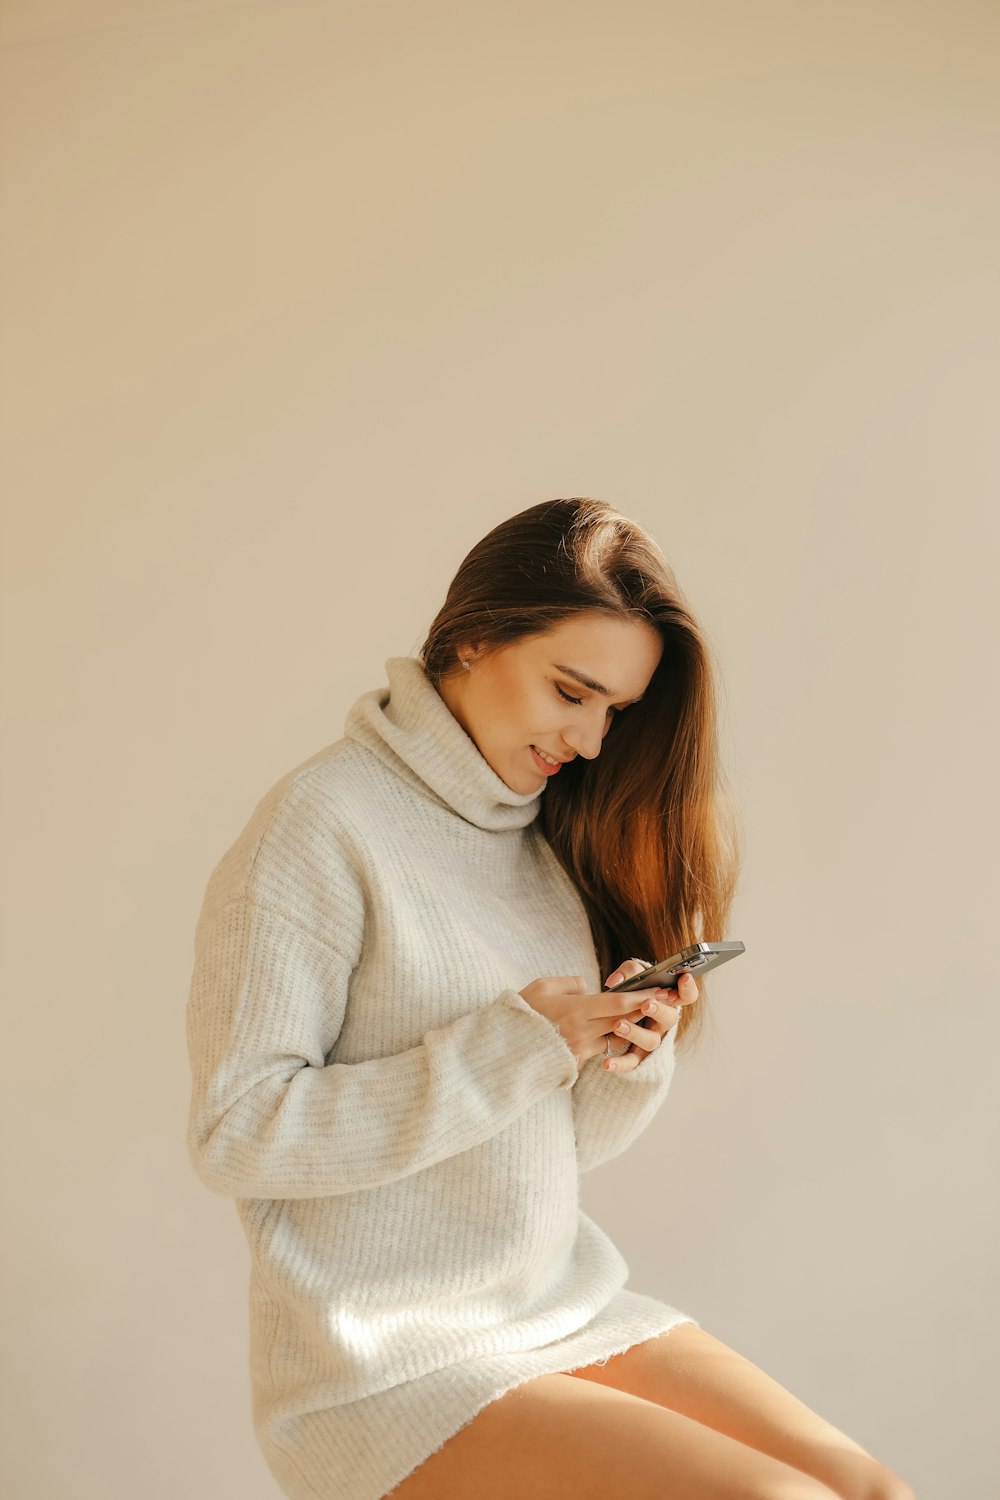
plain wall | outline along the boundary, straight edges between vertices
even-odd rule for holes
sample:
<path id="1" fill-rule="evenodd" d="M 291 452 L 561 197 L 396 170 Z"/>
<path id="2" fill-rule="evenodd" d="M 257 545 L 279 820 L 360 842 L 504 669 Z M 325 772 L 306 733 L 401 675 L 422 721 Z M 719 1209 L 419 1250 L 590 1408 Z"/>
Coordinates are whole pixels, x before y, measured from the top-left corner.
<path id="1" fill-rule="evenodd" d="M 624 1250 L 635 1288 L 679 1305 L 906 1478 L 922 1500 L 996 1500 L 997 1333 L 997 625 L 1000 325 L 1000 8 L 980 3 L 351 3 L 7 0 L 0 23 L 2 121 L 3 855 L 4 1428 L 6 1491 L 36 1500 L 265 1500 L 277 1493 L 251 1434 L 247 1356 L 247 1253 L 234 1209 L 195 1179 L 183 1143 L 190 1083 L 183 1026 L 195 920 L 209 871 L 277 777 L 335 738 L 356 695 L 383 682 L 386 657 L 414 652 L 467 548 L 502 518 L 548 497 L 595 494 L 647 525 L 667 553 L 718 657 L 724 763 L 738 803 L 746 857 L 731 930 L 748 951 L 714 980 L 710 1024 L 657 1119 L 627 1156 L 584 1177 L 583 1204 Z"/>

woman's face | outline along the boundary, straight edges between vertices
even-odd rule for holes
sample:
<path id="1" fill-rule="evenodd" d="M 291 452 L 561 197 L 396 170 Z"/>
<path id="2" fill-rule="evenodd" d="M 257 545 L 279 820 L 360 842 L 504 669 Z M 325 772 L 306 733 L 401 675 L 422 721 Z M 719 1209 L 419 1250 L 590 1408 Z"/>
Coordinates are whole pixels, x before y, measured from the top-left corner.
<path id="1" fill-rule="evenodd" d="M 443 682 L 440 696 L 497 775 L 514 791 L 527 794 L 539 791 L 555 771 L 539 758 L 538 750 L 561 763 L 579 756 L 595 759 L 616 714 L 643 695 L 663 653 L 661 634 L 647 621 L 625 620 L 593 611 L 563 620 L 550 629 L 480 658 L 471 644 L 458 653 L 472 664 Z"/>

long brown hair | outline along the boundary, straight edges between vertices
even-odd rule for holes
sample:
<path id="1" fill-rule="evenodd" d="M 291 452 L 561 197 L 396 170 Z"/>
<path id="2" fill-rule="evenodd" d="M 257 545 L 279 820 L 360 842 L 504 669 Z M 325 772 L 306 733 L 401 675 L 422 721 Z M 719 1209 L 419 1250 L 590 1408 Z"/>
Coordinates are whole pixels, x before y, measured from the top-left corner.
<path id="1" fill-rule="evenodd" d="M 693 942 L 724 940 L 740 867 L 739 833 L 719 754 L 713 655 L 661 549 L 640 526 L 598 498 L 575 497 L 542 502 L 499 524 L 472 548 L 461 564 L 419 653 L 434 686 L 459 671 L 458 644 L 474 641 L 481 655 L 543 632 L 573 614 L 598 611 L 651 623 L 663 636 L 663 653 L 642 700 L 614 719 L 596 759 L 575 758 L 545 787 L 538 826 L 582 896 L 603 976 L 629 957 L 659 960 Z M 699 978 L 700 1001 L 683 1008 L 676 1035 L 690 1044 L 699 1034 L 708 984 Z"/>

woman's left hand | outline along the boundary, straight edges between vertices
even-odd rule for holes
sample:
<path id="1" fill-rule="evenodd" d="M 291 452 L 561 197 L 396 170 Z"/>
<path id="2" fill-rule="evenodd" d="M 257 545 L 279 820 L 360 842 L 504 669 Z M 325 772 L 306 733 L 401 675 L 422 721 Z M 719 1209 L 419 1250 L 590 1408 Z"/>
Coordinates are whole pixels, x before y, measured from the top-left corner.
<path id="1" fill-rule="evenodd" d="M 609 1032 L 613 1042 L 617 1036 L 631 1044 L 616 1053 L 612 1044 L 612 1057 L 602 1060 L 601 1067 L 607 1071 L 631 1071 L 638 1067 L 648 1053 L 660 1045 L 666 1035 L 679 1021 L 682 1006 L 697 1000 L 699 992 L 696 980 L 686 971 L 680 979 L 678 988 L 660 989 L 658 998 L 645 1000 L 635 1011 L 630 1013 Z M 604 983 L 610 988 L 652 966 L 647 962 L 631 958 L 617 968 Z"/>

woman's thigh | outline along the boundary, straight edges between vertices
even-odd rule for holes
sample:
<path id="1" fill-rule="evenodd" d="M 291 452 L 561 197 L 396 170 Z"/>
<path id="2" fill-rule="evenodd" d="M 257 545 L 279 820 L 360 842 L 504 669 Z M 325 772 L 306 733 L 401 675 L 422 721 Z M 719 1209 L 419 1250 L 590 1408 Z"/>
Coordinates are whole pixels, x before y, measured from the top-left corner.
<path id="1" fill-rule="evenodd" d="M 686 1416 L 618 1390 L 560 1373 L 530 1379 L 489 1404 L 391 1492 L 391 1500 L 555 1500 L 724 1500 L 831 1500 L 832 1491 L 815 1479 Z"/>
<path id="2" fill-rule="evenodd" d="M 830 1424 L 750 1361 L 695 1324 L 682 1324 L 608 1359 L 604 1365 L 585 1366 L 573 1371 L 570 1377 L 618 1390 L 660 1405 L 820 1479 L 845 1500 L 858 1496 L 878 1495 L 907 1497 L 908 1487 L 851 1438 Z"/>

